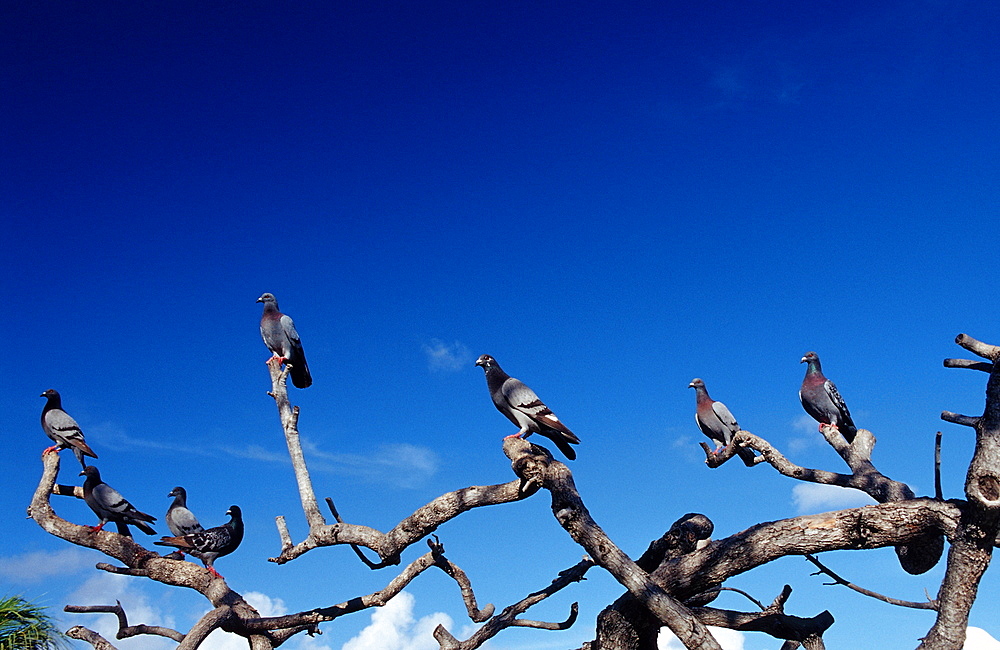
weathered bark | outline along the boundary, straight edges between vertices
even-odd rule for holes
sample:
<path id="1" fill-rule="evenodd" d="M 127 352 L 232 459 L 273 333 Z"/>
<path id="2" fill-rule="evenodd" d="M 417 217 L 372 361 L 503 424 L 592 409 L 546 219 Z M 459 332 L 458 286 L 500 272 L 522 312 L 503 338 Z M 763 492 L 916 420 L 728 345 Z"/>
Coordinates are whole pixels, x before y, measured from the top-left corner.
<path id="1" fill-rule="evenodd" d="M 1000 527 L 1000 368 L 997 363 L 1000 358 L 1000 347 L 986 344 L 961 333 L 956 339 L 956 343 L 990 362 L 989 377 L 986 389 L 986 402 L 983 415 L 979 417 L 962 416 L 946 412 L 942 413 L 942 419 L 975 428 L 976 436 L 975 451 L 967 473 L 965 491 L 968 502 L 951 542 L 945 576 L 938 594 L 939 608 L 936 622 L 918 648 L 930 650 L 959 650 L 964 643 L 969 612 L 977 594 L 979 583 L 989 564 Z M 954 362 L 945 361 L 946 366 L 983 370 L 981 362 Z"/>

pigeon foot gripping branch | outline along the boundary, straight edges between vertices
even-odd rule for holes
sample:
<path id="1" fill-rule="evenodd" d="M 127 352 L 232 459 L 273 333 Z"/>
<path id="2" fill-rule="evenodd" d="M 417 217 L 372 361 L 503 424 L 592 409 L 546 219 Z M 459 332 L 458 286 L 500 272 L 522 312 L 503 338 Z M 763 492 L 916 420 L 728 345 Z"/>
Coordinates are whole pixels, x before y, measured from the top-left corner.
<path id="1" fill-rule="evenodd" d="M 312 383 L 312 378 L 306 360 L 300 338 L 295 328 L 293 320 L 287 315 L 280 312 L 275 296 L 270 293 L 264 293 L 255 301 L 264 304 L 263 312 L 260 323 L 260 328 L 262 339 L 273 354 L 272 359 L 277 358 L 280 363 L 288 363 L 291 367 L 290 374 L 293 385 L 299 388 L 308 388 Z"/>
<path id="2" fill-rule="evenodd" d="M 538 433 L 552 440 L 564 455 L 570 460 L 575 460 L 576 454 L 570 444 L 580 444 L 579 438 L 562 423 L 548 407 L 544 404 L 533 390 L 517 379 L 511 377 L 504 372 L 492 356 L 484 354 L 476 361 L 476 365 L 483 367 L 489 391 L 495 407 L 520 429 L 516 435 L 525 438 L 534 433 Z"/>
<path id="3" fill-rule="evenodd" d="M 57 444 L 44 450 L 43 453 L 48 453 L 71 447 L 82 468 L 87 466 L 83 456 L 89 456 L 96 459 L 97 455 L 86 443 L 81 429 L 75 420 L 62 409 L 60 394 L 55 389 L 50 389 L 43 392 L 40 396 L 48 398 L 41 415 L 41 426 L 48 437 Z"/>
<path id="4" fill-rule="evenodd" d="M 220 557 L 230 554 L 237 549 L 243 539 L 244 529 L 241 510 L 238 505 L 232 505 L 225 515 L 230 516 L 230 521 L 220 526 L 185 535 L 172 537 L 163 537 L 153 544 L 164 546 L 171 546 L 183 552 L 187 552 L 201 559 L 206 568 L 215 576 L 219 578 L 224 577 L 214 569 L 214 561 Z"/>
<path id="5" fill-rule="evenodd" d="M 724 404 L 711 399 L 708 393 L 703 380 L 699 378 L 694 378 L 688 386 L 696 390 L 696 409 L 695 420 L 702 432 L 717 444 L 716 450 L 712 453 L 717 453 L 720 447 L 729 445 L 734 435 L 740 428 L 735 418 Z M 755 454 L 748 448 L 739 448 L 736 452 L 747 466 L 753 466 L 755 461 Z"/>

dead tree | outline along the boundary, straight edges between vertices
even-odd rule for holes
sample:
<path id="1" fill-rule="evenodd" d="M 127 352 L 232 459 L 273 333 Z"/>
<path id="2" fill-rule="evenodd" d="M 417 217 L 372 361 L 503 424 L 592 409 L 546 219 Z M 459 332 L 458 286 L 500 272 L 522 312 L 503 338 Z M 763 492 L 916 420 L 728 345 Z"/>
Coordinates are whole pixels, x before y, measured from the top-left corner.
<path id="1" fill-rule="evenodd" d="M 49 501 L 52 494 L 81 497 L 79 487 L 56 485 L 59 455 L 44 455 L 42 476 L 28 512 L 46 532 L 78 545 L 99 550 L 119 564 L 99 563 L 98 569 L 199 591 L 214 608 L 186 632 L 139 624 L 130 626 L 120 605 L 67 607 L 67 611 L 111 613 L 119 617 L 118 639 L 150 633 L 175 640 L 181 650 L 195 649 L 216 628 L 244 637 L 252 650 L 274 649 L 299 632 L 317 633 L 320 625 L 344 615 L 385 604 L 425 570 L 436 567 L 455 580 L 471 620 L 483 625 L 469 638 L 461 641 L 440 625 L 433 633 L 442 650 L 473 650 L 510 626 L 565 630 L 578 619 L 575 602 L 565 622 L 547 622 L 520 618 L 530 607 L 578 581 L 594 566 L 607 571 L 623 588 L 623 594 L 597 616 L 597 636 L 584 650 L 654 650 L 659 629 L 668 626 L 688 649 L 719 649 L 706 625 L 761 632 L 785 641 L 783 648 L 823 648 L 823 634 L 835 621 L 827 611 L 806 618 L 784 612 L 792 588 L 785 584 L 769 606 L 746 594 L 757 610 L 744 612 L 709 607 L 729 578 L 788 555 L 806 556 L 837 583 L 896 605 L 937 610 L 937 619 L 919 648 L 957 650 L 963 645 L 968 615 L 1000 530 L 1000 372 L 996 367 L 1000 349 L 960 334 L 955 342 L 988 362 L 948 359 L 944 365 L 989 372 L 984 415 L 973 417 L 944 412 L 941 418 L 976 430 L 976 450 L 966 478 L 966 499 L 918 498 L 908 486 L 884 475 L 873 465 L 874 434 L 861 428 L 850 444 L 831 426 L 820 427 L 826 441 L 844 461 L 850 474 L 807 468 L 795 464 L 762 437 L 742 430 L 716 455 L 704 445 L 709 468 L 722 466 L 743 446 L 760 453 L 755 465 L 766 464 L 791 479 L 855 488 L 872 496 L 879 504 L 758 524 L 723 539 L 711 541 L 712 521 L 704 514 L 684 514 L 636 560 L 629 558 L 590 515 L 567 467 L 543 448 L 517 437 L 504 440 L 503 450 L 511 462 L 514 479 L 504 484 L 466 487 L 437 497 L 385 532 L 343 521 L 330 498 L 326 500 L 334 522 L 329 523 L 319 507 L 299 440 L 297 407 L 290 405 L 286 388 L 287 369 L 271 363 L 272 392 L 286 439 L 309 532 L 303 541 L 293 542 L 283 515 L 276 518 L 281 552 L 269 560 L 282 565 L 320 547 L 347 545 L 373 570 L 402 565 L 402 554 L 413 544 L 425 539 L 431 550 L 408 563 L 378 591 L 342 602 L 278 617 L 263 617 L 221 579 L 196 564 L 162 556 L 119 534 L 74 524 L 57 516 Z M 555 521 L 588 554 L 545 586 L 497 613 L 492 604 L 480 609 L 469 577 L 447 557 L 434 531 L 469 509 L 527 499 L 547 491 Z M 848 582 L 812 556 L 827 551 L 894 547 L 906 572 L 927 572 L 941 557 L 946 537 L 950 543 L 946 573 L 937 597 L 922 604 L 900 601 Z M 68 632 L 98 648 L 114 648 L 108 640 L 80 625 Z M 370 560 L 362 549 L 375 553 L 377 560 Z"/>

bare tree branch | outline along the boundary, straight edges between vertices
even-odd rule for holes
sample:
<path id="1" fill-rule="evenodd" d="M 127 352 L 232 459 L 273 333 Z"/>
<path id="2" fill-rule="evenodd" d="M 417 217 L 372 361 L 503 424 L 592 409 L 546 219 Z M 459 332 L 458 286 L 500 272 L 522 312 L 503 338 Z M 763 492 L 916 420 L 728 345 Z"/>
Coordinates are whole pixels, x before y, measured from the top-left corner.
<path id="1" fill-rule="evenodd" d="M 969 612 L 977 594 L 980 581 L 991 560 L 993 546 L 1000 530 L 1000 369 L 996 363 L 1000 354 L 1000 348 L 980 342 L 962 333 L 956 339 L 956 343 L 978 355 L 994 362 L 986 387 L 986 402 L 983 415 L 979 418 L 970 418 L 945 412 L 942 418 L 956 423 L 974 427 L 976 431 L 976 448 L 966 476 L 965 492 L 969 506 L 964 508 L 948 554 L 945 576 L 937 596 L 940 605 L 935 623 L 919 647 L 924 650 L 934 649 L 957 650 L 964 644 Z"/>
<path id="2" fill-rule="evenodd" d="M 318 510 L 310 476 L 302 452 L 297 429 L 297 406 L 293 409 L 289 403 L 286 384 L 287 370 L 279 371 L 274 363 L 269 363 L 272 382 L 272 396 L 277 403 L 306 518 L 311 530 L 306 538 L 297 545 L 293 544 L 283 517 L 276 519 L 282 544 L 281 554 L 268 560 L 282 565 L 315 548 L 344 544 L 349 544 L 370 569 L 399 564 L 401 552 L 414 543 L 434 532 L 439 526 L 469 509 L 521 500 L 533 494 L 538 488 L 525 490 L 520 480 L 504 484 L 485 486 L 472 486 L 444 494 L 417 510 L 386 533 L 365 526 L 342 523 L 331 502 L 328 502 L 339 523 L 328 526 Z M 378 554 L 383 562 L 373 563 L 362 555 L 358 546 L 369 548 Z"/>
<path id="3" fill-rule="evenodd" d="M 1000 353 L 1000 347 L 984 343 L 968 335 L 963 333 L 956 336 L 955 343 L 975 354 L 992 362 L 996 361 Z"/>
<path id="4" fill-rule="evenodd" d="M 984 362 L 964 359 L 948 358 L 950 359 L 945 359 L 943 365 L 947 368 L 957 368 L 972 369 L 988 373 L 992 371 L 993 364 L 989 362 Z"/>
<path id="5" fill-rule="evenodd" d="M 120 601 L 116 601 L 116 605 L 103 605 L 81 606 L 68 605 L 64 607 L 64 612 L 75 613 L 112 613 L 116 615 L 119 623 L 119 629 L 116 635 L 117 640 L 147 634 L 166 637 L 178 642 L 184 641 L 185 634 L 169 628 L 159 626 L 137 625 L 129 626 L 126 614 L 121 606 Z"/>
<path id="6" fill-rule="evenodd" d="M 952 423 L 973 428 L 977 428 L 979 426 L 981 418 L 979 417 L 962 415 L 948 411 L 943 411 L 941 414 L 941 419 Z"/>
<path id="7" fill-rule="evenodd" d="M 935 485 L 935 498 L 939 500 L 943 499 L 943 493 L 941 477 L 941 453 L 942 431 L 937 431 L 935 438 L 934 469 Z"/>
<path id="8" fill-rule="evenodd" d="M 299 414 L 298 407 L 292 408 L 287 393 L 287 378 L 290 368 L 288 363 L 283 370 L 276 357 L 272 357 L 267 363 L 272 382 L 272 396 L 277 406 L 289 453 L 294 470 L 304 514 L 311 529 L 325 525 L 326 521 L 320 512 L 302 450 L 297 425 Z"/>
<path id="9" fill-rule="evenodd" d="M 75 639 L 81 640 L 91 644 L 94 650 L 117 650 L 117 648 L 96 632 L 82 626 L 75 626 L 66 631 L 66 636 Z"/>
<path id="10" fill-rule="evenodd" d="M 442 650 L 474 650 L 504 629 L 514 626 L 553 630 L 567 629 L 575 622 L 578 611 L 578 603 L 572 603 L 570 615 L 566 621 L 554 623 L 535 621 L 516 618 L 534 605 L 574 582 L 582 581 L 586 572 L 596 564 L 586 556 L 582 561 L 570 568 L 560 572 L 558 577 L 545 589 L 531 594 L 517 603 L 508 606 L 499 614 L 493 617 L 482 626 L 468 639 L 460 642 L 442 625 L 437 626 L 433 633 Z"/>
<path id="11" fill-rule="evenodd" d="M 575 487 L 571 472 L 563 463 L 554 460 L 549 453 L 518 437 L 511 437 L 504 440 L 504 452 L 512 461 L 512 467 L 517 475 L 527 480 L 537 480 L 551 495 L 551 508 L 557 520 L 576 542 L 582 546 L 599 566 L 605 569 L 634 596 L 646 605 L 664 625 L 668 626 L 690 650 L 721 650 L 717 642 L 700 622 L 675 598 L 657 584 L 617 546 L 591 517 Z"/>
<path id="12" fill-rule="evenodd" d="M 831 570 L 820 562 L 817 558 L 810 554 L 803 556 L 820 570 L 812 575 L 826 574 L 831 577 L 835 582 L 824 584 L 831 585 L 840 584 L 862 594 L 882 601 L 894 605 L 918 609 L 925 609 L 936 610 L 938 607 L 938 602 L 934 600 L 921 602 L 907 601 L 894 598 L 866 589 L 848 581 Z"/>

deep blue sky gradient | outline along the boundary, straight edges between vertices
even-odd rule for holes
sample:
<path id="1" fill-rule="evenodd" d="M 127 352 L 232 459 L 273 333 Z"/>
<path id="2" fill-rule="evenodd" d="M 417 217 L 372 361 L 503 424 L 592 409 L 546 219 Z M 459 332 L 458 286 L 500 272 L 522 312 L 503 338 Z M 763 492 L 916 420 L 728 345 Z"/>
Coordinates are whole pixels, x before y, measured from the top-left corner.
<path id="1" fill-rule="evenodd" d="M 985 374 L 943 370 L 940 359 L 962 354 L 950 341 L 960 330 L 999 343 L 995 238 L 999 183 L 997 7 L 989 3 L 928 1 L 911 3 L 493 3 L 215 3 L 6 3 L 0 10 L 0 197 L 5 226 L 7 379 L 0 422 L 6 441 L 3 559 L 66 548 L 22 516 L 39 471 L 41 390 L 57 388 L 98 454 L 105 478 L 141 508 L 162 517 L 171 486 L 185 484 L 203 522 L 220 523 L 230 502 L 242 505 L 249 525 L 245 546 L 218 564 L 235 589 L 281 597 L 292 610 L 329 605 L 381 588 L 391 576 L 362 568 L 348 549 L 319 550 L 283 568 L 266 562 L 280 548 L 272 517 L 285 513 L 298 539 L 305 533 L 268 386 L 255 297 L 270 290 L 299 326 L 316 383 L 294 393 L 320 496 L 332 495 L 347 520 L 384 529 L 444 491 L 512 478 L 499 441 L 513 429 L 492 407 L 474 356 L 486 352 L 535 389 L 583 440 L 571 469 L 597 521 L 633 556 L 689 510 L 710 515 L 722 537 L 764 520 L 795 516 L 791 482 L 767 467 L 703 466 L 688 381 L 699 375 L 742 423 L 806 466 L 844 470 L 802 415 L 797 396 L 803 352 L 815 348 L 861 424 L 876 433 L 876 465 L 926 495 L 932 491 L 932 434 L 943 427 L 946 495 L 959 498 L 972 443 L 971 432 L 939 421 L 940 410 L 980 413 Z M 469 513 L 439 530 L 451 559 L 471 573 L 480 601 L 504 606 L 543 586 L 580 557 L 540 495 L 524 503 Z M 934 618 L 822 585 L 805 561 L 791 558 L 731 581 L 766 602 L 791 583 L 790 613 L 807 617 L 829 608 L 838 620 L 826 637 L 831 646 L 914 647 Z M 621 590 L 596 572 L 532 616 L 561 620 L 571 601 L 581 601 L 581 622 L 566 634 L 514 629 L 496 640 L 496 648 L 579 647 L 599 610 Z M 831 554 L 830 565 L 869 588 L 915 600 L 937 589 L 942 568 L 917 578 L 902 575 L 891 551 Z M 442 577 L 426 575 L 413 584 L 417 617 L 440 610 L 464 618 L 457 590 Z M 88 564 L 38 585 L 0 576 L 0 582 L 57 607 L 95 571 Z M 142 584 L 185 628 L 202 605 L 197 598 Z M 996 579 L 987 575 L 971 622 L 998 637 Z M 325 626 L 324 644 L 337 649 L 370 620 L 365 613 Z M 94 524 L 84 504 L 55 499 L 60 515 Z M 431 368 L 427 349 L 448 347 L 456 368 Z M 66 452 L 60 481 L 79 481 Z M 774 647 L 773 640 L 748 635 L 746 648 Z M 718 604 L 746 610 L 749 604 L 728 593 Z M 863 607 L 883 623 L 874 630 L 856 613 Z"/>

